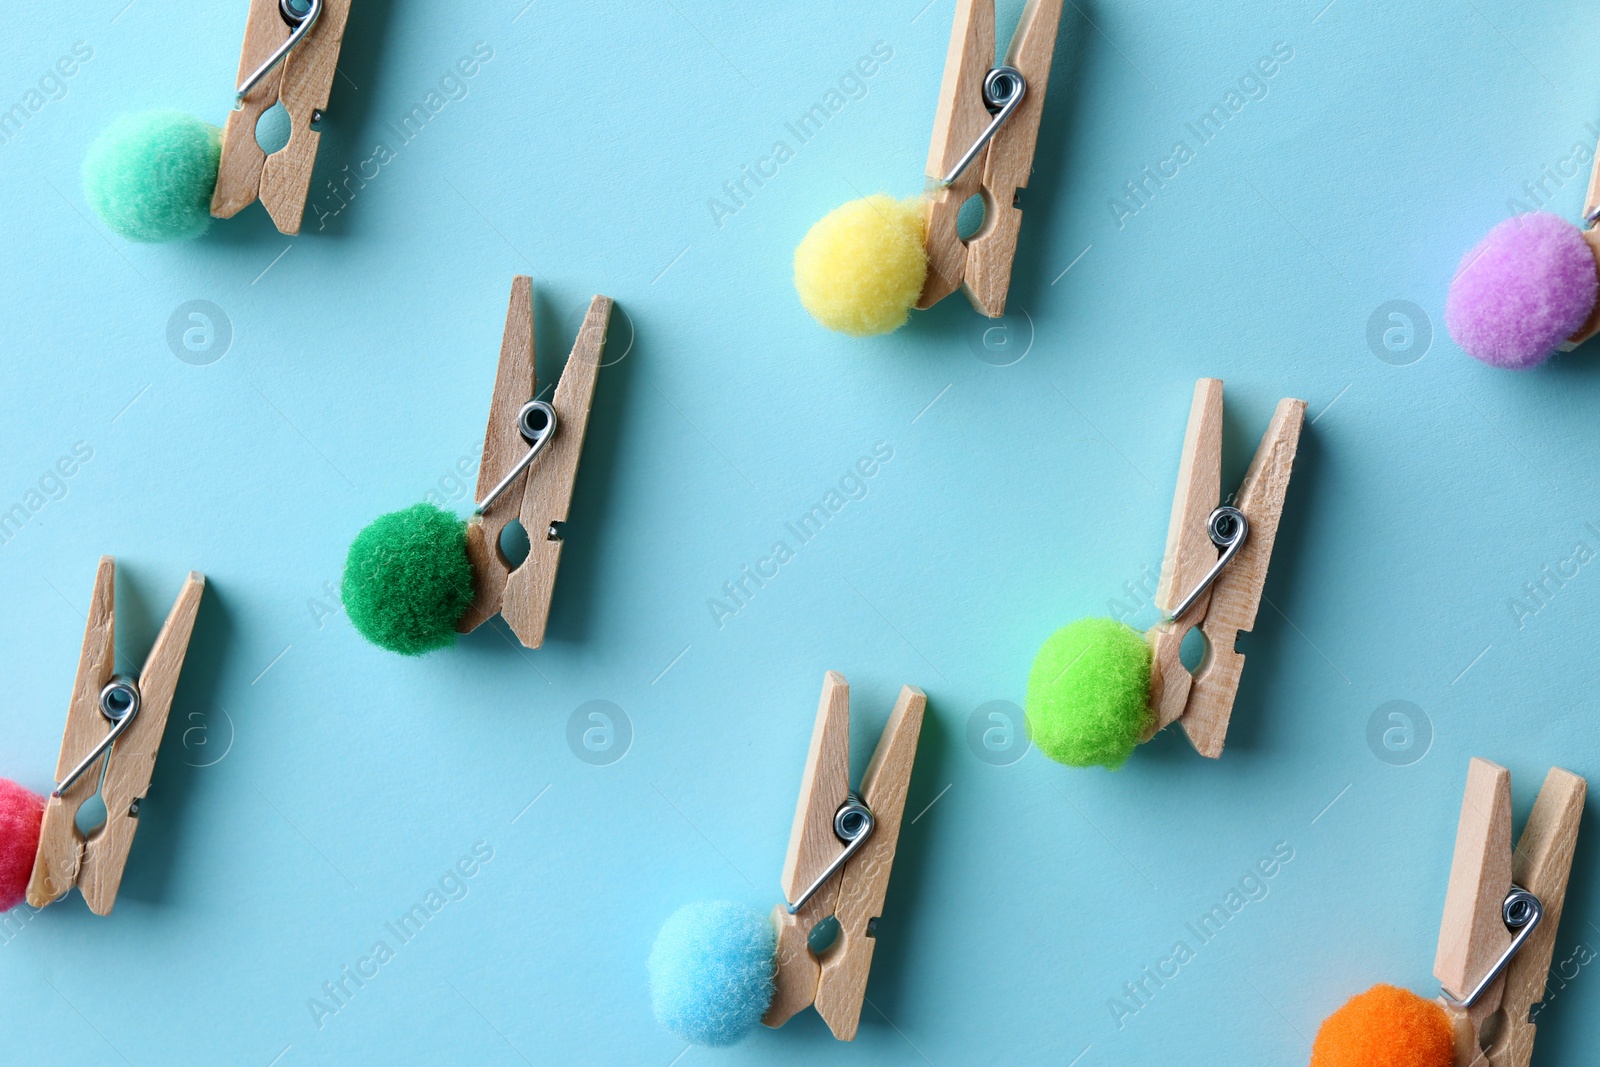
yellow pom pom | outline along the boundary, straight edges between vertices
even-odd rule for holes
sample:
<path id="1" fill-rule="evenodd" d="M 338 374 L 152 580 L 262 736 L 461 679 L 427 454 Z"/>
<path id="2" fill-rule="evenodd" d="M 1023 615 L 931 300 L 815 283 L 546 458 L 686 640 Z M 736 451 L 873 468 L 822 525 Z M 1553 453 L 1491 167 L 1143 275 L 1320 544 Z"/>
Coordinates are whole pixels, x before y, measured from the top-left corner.
<path id="1" fill-rule="evenodd" d="M 880 194 L 844 204 L 819 220 L 806 235 L 795 252 L 795 285 L 805 309 L 825 327 L 858 336 L 888 333 L 905 323 L 923 287 L 927 270 L 925 243 L 925 202 L 920 196 L 902 201 Z"/>

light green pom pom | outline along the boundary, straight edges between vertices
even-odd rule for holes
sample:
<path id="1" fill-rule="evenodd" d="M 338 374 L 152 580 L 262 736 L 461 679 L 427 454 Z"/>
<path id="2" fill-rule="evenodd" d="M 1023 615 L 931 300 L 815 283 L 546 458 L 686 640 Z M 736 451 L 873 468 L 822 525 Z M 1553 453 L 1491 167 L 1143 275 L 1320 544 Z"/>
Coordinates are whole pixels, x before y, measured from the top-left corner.
<path id="1" fill-rule="evenodd" d="M 177 111 L 157 111 L 123 116 L 102 133 L 90 147 L 83 165 L 84 196 L 110 229 L 131 242 L 158 242 L 195 238 L 206 230 L 211 220 L 210 203 L 218 177 L 221 149 L 221 129 Z"/>
<path id="2" fill-rule="evenodd" d="M 473 576 L 466 548 L 466 524 L 455 516 L 426 502 L 379 517 L 360 532 L 349 549 L 340 594 L 348 617 L 360 634 L 381 648 L 407 655 L 416 655 L 453 644 L 456 625 L 473 600 Z"/>
<path id="3" fill-rule="evenodd" d="M 1122 766 L 1149 726 L 1153 715 L 1149 702 L 1151 651 L 1142 635 L 1117 620 L 1088 617 L 1062 628 L 1050 636 L 1038 652 L 1029 676 L 1026 699 L 1026 719 L 1032 743 L 1049 758 L 1071 766 L 1102 765 L 1113 769 Z"/>

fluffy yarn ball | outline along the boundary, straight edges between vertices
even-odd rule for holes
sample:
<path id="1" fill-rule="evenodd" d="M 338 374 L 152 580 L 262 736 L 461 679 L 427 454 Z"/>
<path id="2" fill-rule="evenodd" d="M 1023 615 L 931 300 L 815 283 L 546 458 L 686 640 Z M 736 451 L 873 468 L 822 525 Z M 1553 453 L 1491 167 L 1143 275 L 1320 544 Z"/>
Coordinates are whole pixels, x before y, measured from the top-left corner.
<path id="1" fill-rule="evenodd" d="M 1353 998 L 1324 1021 L 1314 1042 L 1310 1067 L 1450 1067 L 1454 1062 L 1454 1030 L 1445 1009 L 1406 990 L 1382 983 Z"/>
<path id="2" fill-rule="evenodd" d="M 922 290 L 927 273 L 925 201 L 920 197 L 902 201 L 880 194 L 846 203 L 821 218 L 804 236 L 794 256 L 795 285 L 804 308 L 825 327 L 856 336 L 887 334 L 905 323 Z"/>
<path id="3" fill-rule="evenodd" d="M 1114 769 L 1124 763 L 1151 722 L 1153 712 L 1148 704 L 1152 653 L 1141 634 L 1116 620 L 1101 618 L 1086 618 L 1063 627 L 1048 638 L 1037 655 L 1029 675 L 1026 698 L 1026 720 L 1032 742 L 1049 758 L 1071 766 L 1101 765 Z"/>
<path id="4" fill-rule="evenodd" d="M 0 912 L 8 911 L 23 902 L 34 864 L 39 841 L 45 799 L 13 781 L 0 778 Z"/>
<path id="5" fill-rule="evenodd" d="M 777 938 L 772 920 L 743 904 L 724 901 L 704 901 L 683 905 L 665 922 L 649 955 L 648 968 L 654 1012 L 659 1023 L 681 1038 L 697 1045 L 717 1047 L 735 1044 L 758 1025 L 773 997 Z"/>
<path id="6" fill-rule="evenodd" d="M 210 204 L 218 176 L 221 148 L 221 129 L 179 111 L 157 111 L 124 116 L 116 121 L 93 142 L 83 164 L 83 182 L 86 198 L 110 229 L 131 242 L 158 242 L 193 238 L 204 232 L 211 221 Z"/>
<path id="7" fill-rule="evenodd" d="M 1520 369 L 1543 363 L 1562 342 L 1578 331 L 1594 310 L 1600 279 L 1593 250 L 1577 226 L 1552 213 L 1527 213 L 1501 222 L 1464 257 L 1450 288 L 1446 306 L 1446 324 L 1453 339 L 1466 353 L 1493 366 Z"/>
<path id="8" fill-rule="evenodd" d="M 356 630 L 377 646 L 402 654 L 417 655 L 452 644 L 456 625 L 473 600 L 473 576 L 466 550 L 466 524 L 454 515 L 426 502 L 409 508 L 381 516 L 361 531 L 349 548 L 341 588 L 342 603 Z"/>

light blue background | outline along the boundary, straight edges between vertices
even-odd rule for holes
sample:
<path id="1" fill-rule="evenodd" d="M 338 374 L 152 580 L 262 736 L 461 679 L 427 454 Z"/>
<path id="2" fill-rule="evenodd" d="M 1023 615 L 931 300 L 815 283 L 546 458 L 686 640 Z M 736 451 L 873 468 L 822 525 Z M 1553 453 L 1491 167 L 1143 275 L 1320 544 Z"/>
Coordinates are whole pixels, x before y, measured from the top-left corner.
<path id="1" fill-rule="evenodd" d="M 1434 993 L 1431 965 L 1467 759 L 1482 754 L 1512 768 L 1520 821 L 1551 764 L 1600 776 L 1593 655 L 1600 563 L 1584 567 L 1520 625 L 1510 601 L 1581 542 L 1600 550 L 1594 346 L 1523 376 L 1476 365 L 1445 336 L 1441 310 L 1454 263 L 1542 171 L 1596 142 L 1595 21 L 1577 3 L 1098 2 L 1067 7 L 1006 320 L 996 331 L 955 296 L 888 339 L 851 340 L 817 328 L 792 295 L 789 256 L 812 221 L 852 196 L 919 189 L 953 2 L 580 4 L 564 0 L 354 4 L 303 235 L 282 238 L 257 208 L 185 246 L 135 247 L 109 234 L 82 200 L 77 172 L 88 142 L 119 111 L 174 106 L 220 122 L 230 99 L 246 5 L 88 0 L 9 6 L 0 108 L 15 104 L 79 40 L 94 57 L 1 148 L 7 415 L 0 423 L 0 509 L 20 500 L 76 441 L 94 455 L 0 552 L 3 774 L 48 787 L 97 556 L 117 554 L 124 660 L 137 664 L 188 568 L 210 576 L 204 607 L 115 915 L 95 919 L 76 897 L 3 929 L 0 980 L 9 1055 L 90 1063 L 722 1063 L 1298 1064 L 1325 1014 L 1377 980 Z M 1033 753 L 1006 767 L 980 761 L 966 740 L 969 718 L 988 701 L 1018 702 L 1038 643 L 1158 567 L 1192 384 L 1206 374 L 1228 382 L 1228 482 L 1236 481 L 1280 396 L 1305 397 L 1309 419 L 1225 757 L 1213 764 L 1165 735 L 1116 773 L 1069 771 Z M 773 904 L 820 680 L 829 667 L 852 681 L 859 767 L 903 682 L 931 698 L 859 1040 L 836 1045 L 812 1012 L 727 1052 L 690 1051 L 651 1020 L 643 961 L 663 917 L 697 896 Z M 541 377 L 554 377 L 591 293 L 615 296 L 619 311 L 590 429 L 546 648 L 520 652 L 497 621 L 449 651 L 407 661 L 364 644 L 331 598 L 353 533 L 476 461 L 512 274 L 535 275 Z M 720 629 L 707 605 L 880 440 L 894 451 L 868 488 Z M 720 228 L 707 205 L 880 40 L 894 58 Z M 481 841 L 494 858 L 319 1029 L 308 1004 Z M 1295 859 L 1120 1028 L 1109 1005 L 1281 841 Z M 1281 41 L 1294 58 L 1120 228 L 1110 202 Z M 494 56 L 320 233 L 316 205 L 480 41 Z M 1535 1063 L 1579 1063 L 1600 1036 L 1600 971 L 1586 966 L 1547 1002 Z M 1600 826 L 1586 818 L 1555 960 L 1600 947 Z M 232 346 L 209 366 L 180 362 L 167 343 L 168 317 L 195 298 L 224 309 Z M 1368 747 L 1368 719 L 1391 699 L 1415 703 L 1435 734 L 1425 757 L 1396 767 Z M 631 748 L 607 766 L 576 758 L 567 723 L 589 700 L 613 701 L 631 722 Z M 1392 352 L 1368 345 L 1369 320 L 1391 299 L 1422 307 L 1416 334 Z M 1576 216 L 1587 165 L 1551 193 L 1554 210 Z"/>

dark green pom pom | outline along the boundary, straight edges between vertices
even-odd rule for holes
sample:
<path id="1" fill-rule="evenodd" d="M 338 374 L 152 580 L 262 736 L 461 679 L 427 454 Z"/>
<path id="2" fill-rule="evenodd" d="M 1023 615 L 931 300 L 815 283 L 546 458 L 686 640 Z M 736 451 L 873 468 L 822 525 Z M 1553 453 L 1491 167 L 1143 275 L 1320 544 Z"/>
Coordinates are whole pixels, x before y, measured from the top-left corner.
<path id="1" fill-rule="evenodd" d="M 349 549 L 341 589 L 344 608 L 358 632 L 381 648 L 407 655 L 416 655 L 453 644 L 456 625 L 473 600 L 473 577 L 466 549 L 466 523 L 429 503 L 423 503 L 379 517 L 359 533 Z"/>

